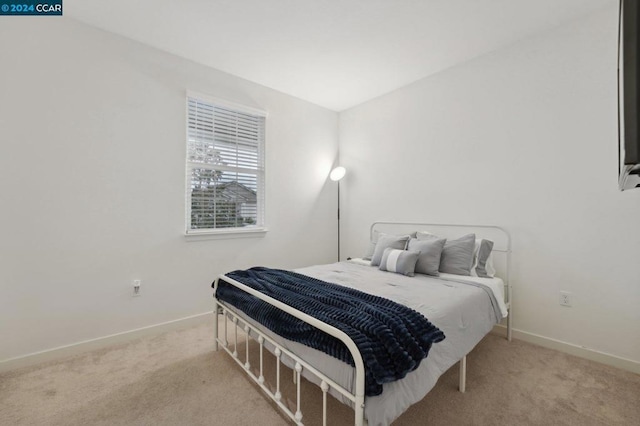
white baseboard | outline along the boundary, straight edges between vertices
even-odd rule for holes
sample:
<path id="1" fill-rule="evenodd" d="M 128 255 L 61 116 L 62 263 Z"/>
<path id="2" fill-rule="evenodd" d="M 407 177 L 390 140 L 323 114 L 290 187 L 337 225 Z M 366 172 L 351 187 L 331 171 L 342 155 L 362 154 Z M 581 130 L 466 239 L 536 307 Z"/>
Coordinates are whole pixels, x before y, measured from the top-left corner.
<path id="1" fill-rule="evenodd" d="M 608 365 L 638 374 L 640 374 L 640 362 L 628 359 L 569 343 L 516 329 L 512 329 L 512 337 L 521 340 L 565 353 Z M 501 335 L 506 336 L 506 326 L 502 325 L 495 325 L 493 332 Z"/>
<path id="2" fill-rule="evenodd" d="M 123 332 L 71 344 L 54 348 L 0 361 L 0 372 L 12 370 L 58 359 L 117 344 L 125 343 L 140 338 L 160 334 L 164 332 L 186 328 L 204 323 L 211 318 L 212 312 L 207 312 L 190 316 Z"/>
<path id="3" fill-rule="evenodd" d="M 109 346 L 128 342 L 143 337 L 160 334 L 164 332 L 186 328 L 204 323 L 211 318 L 212 311 L 140 328 L 80 342 L 5 360 L 0 361 L 0 372 L 12 370 L 62 358 Z M 624 358 L 550 338 L 512 328 L 512 334 L 514 338 L 608 365 L 635 373 L 640 375 L 640 362 Z M 495 325 L 493 332 L 501 335 L 506 336 L 506 325 Z"/>

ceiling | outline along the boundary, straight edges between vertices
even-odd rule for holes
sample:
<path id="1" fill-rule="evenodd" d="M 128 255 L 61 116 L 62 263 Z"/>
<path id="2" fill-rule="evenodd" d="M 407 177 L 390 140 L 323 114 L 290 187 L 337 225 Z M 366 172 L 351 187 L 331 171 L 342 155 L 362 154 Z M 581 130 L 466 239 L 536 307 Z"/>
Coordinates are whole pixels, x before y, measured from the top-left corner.
<path id="1" fill-rule="evenodd" d="M 601 8 L 618 4 L 617 0 L 138 0 L 65 0 L 64 15 L 94 26 L 283 92 L 336 111 L 344 110 L 467 60 L 509 44 L 524 37 L 585 15 Z"/>

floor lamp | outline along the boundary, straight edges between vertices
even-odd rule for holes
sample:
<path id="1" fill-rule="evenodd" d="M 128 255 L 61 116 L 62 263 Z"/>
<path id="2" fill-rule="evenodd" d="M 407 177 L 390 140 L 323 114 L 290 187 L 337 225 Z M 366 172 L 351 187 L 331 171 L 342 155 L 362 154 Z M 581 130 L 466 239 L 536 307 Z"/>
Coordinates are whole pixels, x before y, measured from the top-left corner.
<path id="1" fill-rule="evenodd" d="M 329 176 L 332 181 L 336 181 L 338 184 L 338 198 L 337 221 L 338 219 L 337 228 L 337 243 L 338 263 L 340 260 L 340 180 L 344 177 L 346 173 L 346 169 L 340 166 L 335 168 L 331 172 Z"/>

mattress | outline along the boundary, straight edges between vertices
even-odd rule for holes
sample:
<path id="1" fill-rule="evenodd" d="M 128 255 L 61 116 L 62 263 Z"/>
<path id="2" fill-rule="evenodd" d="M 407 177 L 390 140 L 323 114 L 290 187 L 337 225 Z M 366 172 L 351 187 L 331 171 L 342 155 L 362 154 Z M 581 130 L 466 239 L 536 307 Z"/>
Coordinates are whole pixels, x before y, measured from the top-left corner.
<path id="1" fill-rule="evenodd" d="M 385 384 L 382 395 L 365 398 L 365 415 L 369 425 L 388 425 L 413 404 L 422 399 L 435 385 L 440 376 L 469 352 L 493 327 L 503 317 L 502 310 L 506 313 L 502 295 L 502 280 L 471 277 L 449 276 L 445 274 L 437 278 L 419 274 L 414 277 L 408 277 L 393 273 L 380 271 L 364 262 L 355 261 L 313 266 L 294 270 L 296 272 L 384 297 L 407 306 L 420 312 L 445 333 L 445 340 L 433 345 L 427 358 L 423 360 L 419 367 L 401 380 Z M 249 319 L 248 322 L 325 374 L 340 385 L 353 392 L 355 385 L 355 368 L 318 350 L 284 339 Z M 350 401 L 336 391 L 331 390 L 332 395 L 350 406 Z M 318 385 L 319 379 L 312 375 L 304 376 Z M 283 362 L 291 367 L 292 361 L 283 356 Z M 487 280 L 483 284 L 476 280 Z"/>

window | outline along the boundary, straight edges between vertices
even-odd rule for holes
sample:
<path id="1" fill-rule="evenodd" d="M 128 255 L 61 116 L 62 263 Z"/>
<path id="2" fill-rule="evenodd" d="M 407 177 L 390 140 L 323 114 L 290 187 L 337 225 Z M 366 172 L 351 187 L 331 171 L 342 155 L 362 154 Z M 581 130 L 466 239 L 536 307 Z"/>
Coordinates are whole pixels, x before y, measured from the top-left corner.
<path id="1" fill-rule="evenodd" d="M 264 231 L 264 155 L 265 113 L 260 111 L 208 98 L 189 92 L 187 96 L 187 147 L 186 234 L 223 233 L 253 231 Z"/>

